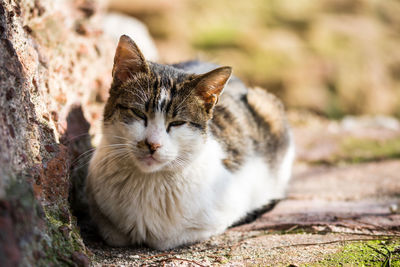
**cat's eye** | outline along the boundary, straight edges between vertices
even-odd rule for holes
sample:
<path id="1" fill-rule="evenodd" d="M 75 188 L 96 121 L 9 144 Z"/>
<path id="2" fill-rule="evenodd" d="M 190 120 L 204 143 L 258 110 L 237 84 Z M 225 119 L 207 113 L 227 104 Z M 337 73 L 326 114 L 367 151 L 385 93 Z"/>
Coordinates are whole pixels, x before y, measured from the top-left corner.
<path id="1" fill-rule="evenodd" d="M 186 123 L 185 121 L 174 121 L 170 123 L 169 124 L 167 128 L 167 132 L 169 132 L 171 127 L 177 127 L 182 125 Z"/>
<path id="2" fill-rule="evenodd" d="M 138 117 L 146 121 L 147 119 L 146 115 L 142 112 L 136 109 L 132 108 L 131 107 L 131 111 Z"/>
<path id="3" fill-rule="evenodd" d="M 123 105 L 119 104 L 117 104 L 117 108 L 120 109 L 124 110 L 128 110 L 129 108 Z"/>
<path id="4" fill-rule="evenodd" d="M 124 110 L 129 110 L 137 117 L 143 120 L 145 124 L 146 127 L 147 125 L 147 116 L 142 112 L 134 108 L 130 108 L 122 105 L 120 104 L 118 104 L 117 107 Z"/>

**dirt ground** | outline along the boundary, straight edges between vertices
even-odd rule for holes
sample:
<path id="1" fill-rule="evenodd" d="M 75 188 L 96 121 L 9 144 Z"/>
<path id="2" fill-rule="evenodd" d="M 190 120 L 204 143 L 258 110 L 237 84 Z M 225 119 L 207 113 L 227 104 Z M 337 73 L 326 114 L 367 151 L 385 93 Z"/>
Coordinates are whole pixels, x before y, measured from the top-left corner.
<path id="1" fill-rule="evenodd" d="M 93 254 L 93 266 L 265 266 L 400 266 L 400 161 L 397 148 L 400 137 L 400 125 L 389 118 L 350 118 L 340 121 L 329 121 L 307 114 L 289 113 L 297 146 L 297 157 L 287 198 L 281 201 L 270 211 L 262 215 L 253 222 L 228 229 L 224 234 L 213 237 L 207 241 L 193 245 L 168 251 L 157 251 L 143 247 L 111 248 L 105 245 L 99 238 L 91 237 L 86 240 L 87 245 Z"/>

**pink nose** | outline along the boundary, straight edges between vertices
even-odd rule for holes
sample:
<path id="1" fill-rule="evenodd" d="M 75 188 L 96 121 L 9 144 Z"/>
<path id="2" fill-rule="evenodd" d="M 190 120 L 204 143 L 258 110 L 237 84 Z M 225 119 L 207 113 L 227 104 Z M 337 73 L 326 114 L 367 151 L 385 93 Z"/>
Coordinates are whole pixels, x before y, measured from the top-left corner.
<path id="1" fill-rule="evenodd" d="M 161 144 L 148 142 L 148 140 L 145 141 L 145 142 L 150 151 L 151 154 L 153 154 L 157 149 L 161 147 Z"/>

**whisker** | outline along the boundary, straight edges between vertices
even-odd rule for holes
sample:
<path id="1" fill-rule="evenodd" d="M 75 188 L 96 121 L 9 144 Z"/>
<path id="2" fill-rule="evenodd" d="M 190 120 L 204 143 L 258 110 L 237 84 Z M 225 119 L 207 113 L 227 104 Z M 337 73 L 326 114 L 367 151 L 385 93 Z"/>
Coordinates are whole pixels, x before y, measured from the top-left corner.
<path id="1" fill-rule="evenodd" d="M 127 149 L 123 149 L 119 148 L 119 149 L 112 150 L 103 158 L 99 161 L 98 161 L 94 167 L 95 168 L 106 168 L 110 164 L 116 160 L 120 157 L 125 155 L 129 153 L 131 151 Z"/>
<path id="2" fill-rule="evenodd" d="M 95 148 L 91 148 L 93 149 L 90 149 L 86 151 L 81 154 L 75 159 L 71 162 L 71 167 L 72 165 L 75 169 L 76 168 L 75 164 L 82 160 L 84 160 L 85 157 L 91 157 L 95 150 Z"/>
<path id="3" fill-rule="evenodd" d="M 78 170 L 88 165 L 91 159 L 94 152 L 94 149 L 91 151 L 84 152 L 86 153 L 86 155 L 82 155 L 73 162 L 72 163 L 71 165 L 74 170 Z M 80 164 L 77 164 L 78 163 Z"/>
<path id="4" fill-rule="evenodd" d="M 177 105 L 176 109 L 180 109 L 181 107 L 192 94 L 193 91 L 190 91 L 181 102 Z"/>
<path id="5" fill-rule="evenodd" d="M 64 144 L 68 144 L 74 141 L 79 138 L 86 136 L 89 136 L 90 138 L 90 134 L 88 133 L 83 133 L 72 137 L 70 137 L 67 135 L 65 136 L 65 140 L 62 140 L 65 142 L 63 142 Z"/>

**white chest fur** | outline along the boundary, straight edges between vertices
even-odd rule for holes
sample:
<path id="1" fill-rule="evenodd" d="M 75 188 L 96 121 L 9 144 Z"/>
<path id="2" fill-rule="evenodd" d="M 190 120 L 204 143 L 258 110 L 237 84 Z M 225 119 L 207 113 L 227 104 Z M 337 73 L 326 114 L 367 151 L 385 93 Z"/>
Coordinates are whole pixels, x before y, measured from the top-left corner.
<path id="1" fill-rule="evenodd" d="M 272 199 L 281 198 L 283 193 L 283 187 L 279 181 L 287 181 L 291 171 L 272 171 L 261 157 L 249 158 L 239 171 L 232 173 L 225 168 L 222 163 L 225 154 L 218 142 L 210 137 L 201 153 L 189 166 L 179 173 L 170 174 L 166 173 L 150 174 L 146 175 L 132 172 L 130 168 L 122 168 L 118 165 L 107 170 L 100 168 L 92 169 L 89 181 L 94 190 L 94 197 L 101 211 L 124 233 L 128 233 L 132 243 L 147 243 L 152 246 L 160 249 L 164 249 L 205 239 L 212 235 L 220 233 L 247 213 L 252 210 L 268 203 Z M 92 162 L 104 157 L 105 149 L 98 149 Z M 292 159 L 289 151 L 286 159 L 291 163 L 281 168 L 290 168 Z"/>

